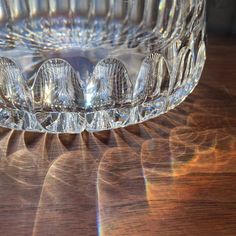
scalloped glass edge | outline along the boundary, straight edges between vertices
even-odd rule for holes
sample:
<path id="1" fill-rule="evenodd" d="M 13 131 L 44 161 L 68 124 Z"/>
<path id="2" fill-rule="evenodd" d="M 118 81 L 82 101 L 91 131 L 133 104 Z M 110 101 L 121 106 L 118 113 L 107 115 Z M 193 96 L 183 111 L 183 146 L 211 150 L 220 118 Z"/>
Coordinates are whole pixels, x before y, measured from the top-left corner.
<path id="1" fill-rule="evenodd" d="M 205 64 L 206 56 L 205 42 L 201 40 L 196 61 L 196 65 L 194 67 L 190 78 L 186 78 L 188 82 L 184 84 L 176 89 L 172 88 L 172 93 L 168 94 L 165 96 L 159 96 L 156 98 L 142 103 L 135 106 L 124 107 L 115 107 L 104 110 L 80 112 L 47 112 L 31 113 L 30 111 L 22 110 L 13 107 L 11 108 L 2 106 L 0 109 L 0 126 L 12 129 L 36 132 L 63 133 L 80 133 L 85 130 L 91 132 L 100 131 L 124 127 L 143 122 L 161 115 L 174 108 L 184 101 L 186 97 L 190 94 L 197 85 L 201 76 Z"/>
<path id="2" fill-rule="evenodd" d="M 86 78 L 81 78 L 79 72 L 66 60 L 62 58 L 50 58 L 42 62 L 39 68 L 35 71 L 32 79 L 25 78 L 22 68 L 16 63 L 12 57 L 0 57 L 0 126 L 18 130 L 58 133 L 80 133 L 84 130 L 91 132 L 117 128 L 139 123 L 158 116 L 176 107 L 189 95 L 198 83 L 206 60 L 205 35 L 205 13 L 196 22 L 195 27 L 188 34 L 175 39 L 160 51 L 155 51 L 145 55 L 137 72 L 137 77 L 133 80 L 125 61 L 115 57 L 106 57 L 96 63 L 91 74 Z"/>

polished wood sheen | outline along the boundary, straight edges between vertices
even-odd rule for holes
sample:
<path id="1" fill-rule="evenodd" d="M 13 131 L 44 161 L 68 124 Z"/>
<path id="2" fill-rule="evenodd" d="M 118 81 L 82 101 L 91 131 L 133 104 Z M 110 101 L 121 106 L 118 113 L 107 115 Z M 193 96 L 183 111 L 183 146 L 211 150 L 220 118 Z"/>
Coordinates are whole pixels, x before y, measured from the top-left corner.
<path id="1" fill-rule="evenodd" d="M 80 135 L 53 135 L 14 131 L 1 128 L 0 135 L 0 236 L 24 235 L 43 236 L 47 235 L 68 236 L 78 235 L 123 236 L 191 235 L 217 235 L 221 236 L 236 235 L 236 48 L 235 39 L 214 39 L 209 42 L 207 63 L 200 84 L 188 98 L 177 108 L 166 114 L 142 124 L 128 127 L 128 128 L 90 134 L 86 132 Z"/>

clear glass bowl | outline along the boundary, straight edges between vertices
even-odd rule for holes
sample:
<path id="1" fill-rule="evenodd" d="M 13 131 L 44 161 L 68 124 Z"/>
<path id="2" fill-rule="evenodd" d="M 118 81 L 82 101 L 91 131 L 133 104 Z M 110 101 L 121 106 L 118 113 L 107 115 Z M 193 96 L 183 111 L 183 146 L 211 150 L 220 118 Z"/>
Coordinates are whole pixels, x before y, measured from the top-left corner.
<path id="1" fill-rule="evenodd" d="M 6 127 L 25 130 L 46 132 L 79 133 L 85 130 L 96 131 L 122 127 L 144 121 L 162 114 L 181 103 L 197 84 L 201 75 L 205 61 L 205 0 L 76 0 L 0 0 L 0 125 Z"/>

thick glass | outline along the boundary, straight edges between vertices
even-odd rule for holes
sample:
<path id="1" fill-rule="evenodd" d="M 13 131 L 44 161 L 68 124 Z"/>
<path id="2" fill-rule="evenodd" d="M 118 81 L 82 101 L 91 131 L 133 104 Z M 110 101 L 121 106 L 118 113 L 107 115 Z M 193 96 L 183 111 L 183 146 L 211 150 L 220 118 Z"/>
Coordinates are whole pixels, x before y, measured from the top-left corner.
<path id="1" fill-rule="evenodd" d="M 122 127 L 144 121 L 166 112 L 181 103 L 197 84 L 201 75 L 205 61 L 205 0 L 31 0 L 0 0 L 0 125 L 9 128 L 37 131 L 79 133 L 85 130 L 96 131 Z"/>

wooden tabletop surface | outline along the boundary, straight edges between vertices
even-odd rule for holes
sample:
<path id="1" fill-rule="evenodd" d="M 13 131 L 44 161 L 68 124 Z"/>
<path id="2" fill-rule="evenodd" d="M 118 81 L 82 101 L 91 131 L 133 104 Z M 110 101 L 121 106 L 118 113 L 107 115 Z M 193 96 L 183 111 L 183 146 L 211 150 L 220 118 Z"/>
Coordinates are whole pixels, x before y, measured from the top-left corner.
<path id="1" fill-rule="evenodd" d="M 13 131 L 1 128 L 0 133 L 0 236 L 24 235 L 45 236 L 45 235 L 68 236 L 79 235 L 124 236 L 193 235 L 217 235 L 221 236 L 236 235 L 236 43 L 236 39 L 212 39 L 208 45 L 208 60 L 200 84 L 188 98 L 177 108 L 162 116 L 139 125 L 113 131 L 90 134 L 86 132 L 80 135 L 50 135 Z"/>

